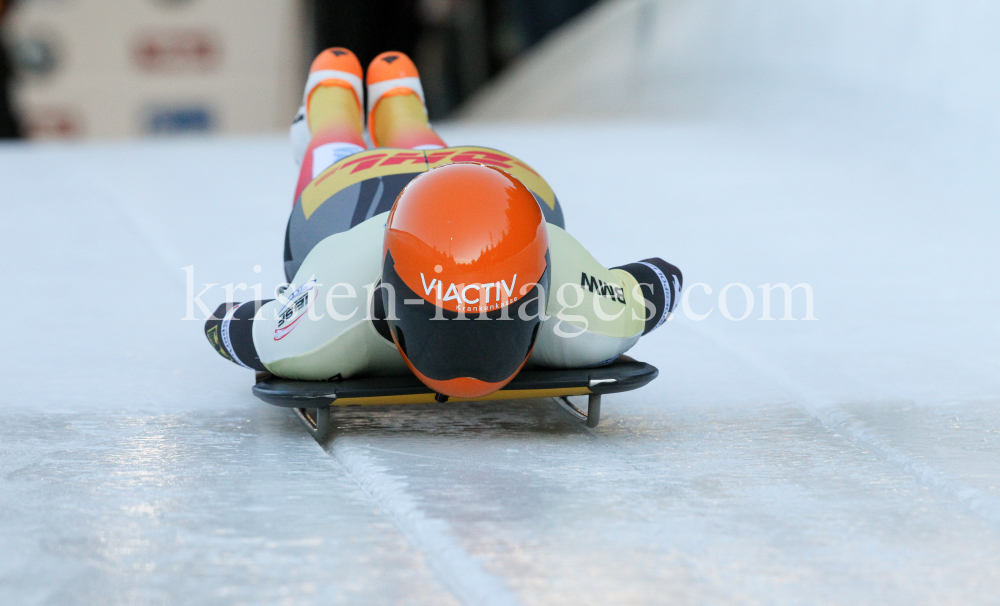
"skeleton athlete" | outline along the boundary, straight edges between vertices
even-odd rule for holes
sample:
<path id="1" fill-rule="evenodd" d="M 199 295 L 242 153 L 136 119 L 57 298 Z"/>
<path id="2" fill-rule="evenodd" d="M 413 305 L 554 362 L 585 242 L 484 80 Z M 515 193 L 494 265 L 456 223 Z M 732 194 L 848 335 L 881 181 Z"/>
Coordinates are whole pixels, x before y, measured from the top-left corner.
<path id="1" fill-rule="evenodd" d="M 675 306 L 683 283 L 680 270 L 657 257 L 606 269 L 564 230 L 563 211 L 547 182 L 524 162 L 500 151 L 478 147 L 448 147 L 429 125 L 417 69 L 405 54 L 389 51 L 376 57 L 367 70 L 367 125 L 374 148 L 368 150 L 364 138 L 362 66 L 346 48 L 331 48 L 320 54 L 312 64 L 301 109 L 290 131 L 301 169 L 285 239 L 285 273 L 290 284 L 278 299 L 222 305 L 204 327 L 210 343 L 224 357 L 243 366 L 291 379 L 315 380 L 413 373 L 439 395 L 477 398 L 502 388 L 526 365 L 554 368 L 579 368 L 608 364 L 665 321 Z"/>

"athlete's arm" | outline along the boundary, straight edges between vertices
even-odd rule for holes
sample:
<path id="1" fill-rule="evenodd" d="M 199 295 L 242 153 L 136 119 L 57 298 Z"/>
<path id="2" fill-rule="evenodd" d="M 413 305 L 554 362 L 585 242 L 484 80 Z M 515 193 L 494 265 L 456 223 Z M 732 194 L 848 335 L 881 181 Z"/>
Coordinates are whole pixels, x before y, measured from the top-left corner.
<path id="1" fill-rule="evenodd" d="M 346 378 L 362 372 L 374 374 L 404 374 L 406 367 L 387 332 L 380 326 L 378 308 L 372 314 L 374 286 L 380 272 L 382 238 L 385 214 L 372 218 L 347 231 L 332 235 L 320 242 L 306 258 L 289 286 L 278 300 L 241 305 L 228 314 L 222 312 L 222 320 L 210 319 L 205 331 L 214 348 L 224 357 L 247 367 L 269 371 L 281 377 L 304 380 L 325 380 L 338 376 Z M 227 322 L 227 315 L 235 319 Z"/>
<path id="2" fill-rule="evenodd" d="M 563 368 L 578 368 L 609 363 L 633 346 L 643 334 L 647 334 L 664 322 L 675 306 L 682 287 L 682 276 L 680 270 L 660 259 L 651 259 L 610 269 L 597 262 L 584 247 L 564 230 L 550 224 L 548 228 L 551 265 L 551 284 L 546 303 L 546 315 L 530 360 L 532 364 Z"/>

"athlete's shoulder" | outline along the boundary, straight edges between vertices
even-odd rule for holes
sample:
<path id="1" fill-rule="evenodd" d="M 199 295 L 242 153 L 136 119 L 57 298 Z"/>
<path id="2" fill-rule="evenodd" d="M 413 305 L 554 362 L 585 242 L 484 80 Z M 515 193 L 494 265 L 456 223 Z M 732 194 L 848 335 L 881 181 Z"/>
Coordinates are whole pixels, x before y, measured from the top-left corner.
<path id="1" fill-rule="evenodd" d="M 388 212 L 383 212 L 341 232 L 332 234 L 319 241 L 308 254 L 296 273 L 293 282 L 302 283 L 310 276 L 324 274 L 333 271 L 337 273 L 354 273 L 361 267 L 365 267 L 366 275 L 371 273 L 372 266 L 377 271 L 380 254 L 373 255 L 373 251 L 381 252 L 384 230 Z"/>

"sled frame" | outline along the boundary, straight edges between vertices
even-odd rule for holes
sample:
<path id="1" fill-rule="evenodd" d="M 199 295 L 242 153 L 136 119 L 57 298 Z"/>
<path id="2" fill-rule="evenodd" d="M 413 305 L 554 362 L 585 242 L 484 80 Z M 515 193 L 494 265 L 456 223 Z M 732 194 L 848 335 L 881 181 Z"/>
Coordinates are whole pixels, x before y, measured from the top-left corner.
<path id="1" fill-rule="evenodd" d="M 258 373 L 253 395 L 270 404 L 293 409 L 297 417 L 316 440 L 322 442 L 331 435 L 334 424 L 331 408 L 349 406 L 389 406 L 406 404 L 553 398 L 567 412 L 590 428 L 598 427 L 601 417 L 601 399 L 604 394 L 625 392 L 644 386 L 657 377 L 658 371 L 655 367 L 623 355 L 611 364 L 595 368 L 573 369 L 525 369 L 500 390 L 479 398 L 450 398 L 434 392 L 424 385 L 414 375 L 358 378 L 327 381 L 299 381 L 280 378 L 265 372 Z M 586 412 L 572 403 L 569 397 L 588 395 Z"/>

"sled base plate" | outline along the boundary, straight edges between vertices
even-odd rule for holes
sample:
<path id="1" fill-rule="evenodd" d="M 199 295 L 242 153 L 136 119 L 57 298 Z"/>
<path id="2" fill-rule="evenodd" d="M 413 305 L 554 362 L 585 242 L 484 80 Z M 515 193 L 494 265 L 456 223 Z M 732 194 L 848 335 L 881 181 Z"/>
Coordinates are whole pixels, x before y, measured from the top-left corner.
<path id="1" fill-rule="evenodd" d="M 651 365 L 623 356 L 609 365 L 595 368 L 571 369 L 525 369 L 502 389 L 479 398 L 450 398 L 433 392 L 413 375 L 357 378 L 327 381 L 300 381 L 280 378 L 265 372 L 258 373 L 257 382 L 253 387 L 253 395 L 274 406 L 293 408 L 304 424 L 317 439 L 323 439 L 331 431 L 330 408 L 348 406 L 378 406 L 442 402 L 459 402 L 540 398 L 556 398 L 568 411 L 591 427 L 596 427 L 600 418 L 601 395 L 634 390 L 647 384 L 658 376 L 658 370 Z M 583 412 L 569 401 L 567 397 L 588 395 L 587 413 Z"/>

